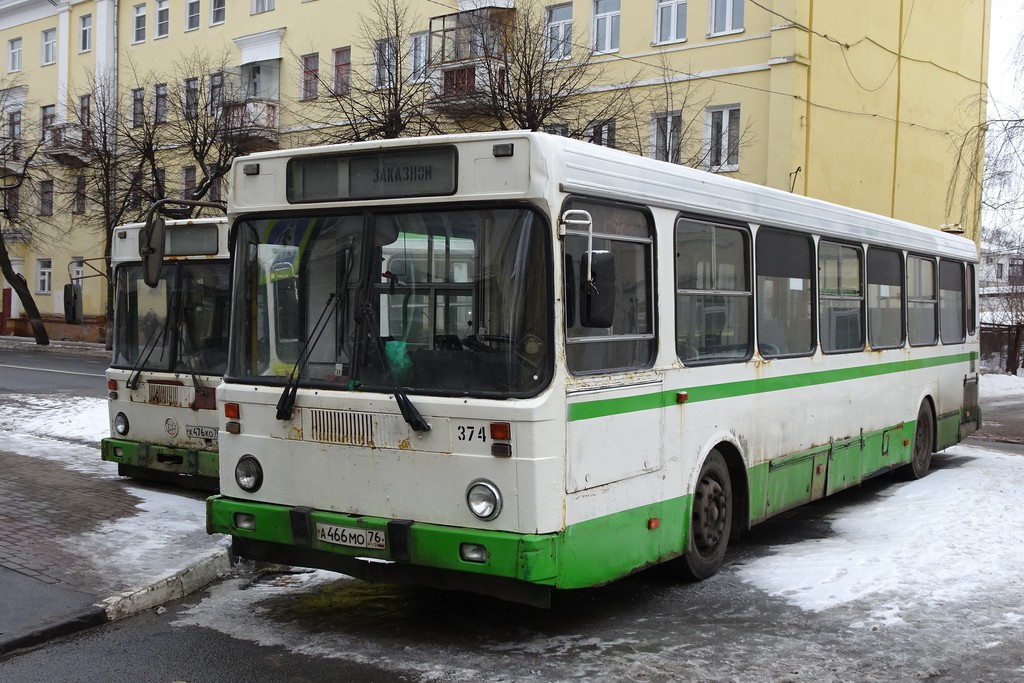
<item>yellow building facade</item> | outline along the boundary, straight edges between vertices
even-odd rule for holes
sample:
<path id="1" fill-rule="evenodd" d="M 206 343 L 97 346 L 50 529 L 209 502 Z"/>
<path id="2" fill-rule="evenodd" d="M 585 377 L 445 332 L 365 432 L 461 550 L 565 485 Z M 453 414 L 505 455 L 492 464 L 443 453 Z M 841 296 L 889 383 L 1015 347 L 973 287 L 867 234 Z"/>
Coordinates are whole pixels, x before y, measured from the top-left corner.
<path id="1" fill-rule="evenodd" d="M 599 0 L 541 3 L 451 0 L 144 0 L 0 0 L 0 104 L 4 115 L 0 187 L 22 179 L 12 220 L 10 190 L 0 227 L 15 270 L 25 278 L 53 337 L 102 340 L 108 288 L 102 277 L 89 278 L 93 264 L 102 271 L 106 226 L 93 196 L 82 202 L 83 177 L 94 173 L 95 159 L 74 148 L 87 127 L 116 108 L 123 133 L 175 118 L 192 107 L 243 125 L 241 150 L 314 144 L 344 138 L 360 111 L 346 102 L 399 78 L 407 104 L 413 97 L 450 115 L 471 91 L 483 87 L 480 23 L 509 25 L 530 12 L 540 22 L 523 28 L 550 62 L 584 64 L 597 78 L 582 81 L 581 96 L 619 101 L 607 117 L 572 126 L 556 115 L 540 127 L 801 194 L 980 238 L 980 160 L 963 153 L 985 125 L 990 0 Z M 203 178 L 203 166 L 185 152 L 184 143 L 167 135 L 168 126 L 156 126 L 162 195 L 183 197 Z M 21 306 L 4 280 L 4 332 L 29 334 Z M 64 325 L 64 284 L 80 282 L 85 325 Z M 403 135 L 434 127 L 455 130 L 467 122 L 450 116 L 409 127 Z M 123 220 L 137 220 L 147 207 L 140 201 L 123 213 Z M 37 153 L 27 164 L 11 150 Z M 115 108 L 98 90 L 116 93 Z M 488 119 L 476 117 L 471 126 L 488 128 Z M 393 62 L 400 74 L 380 75 Z M 206 197 L 225 192 L 219 183 Z"/>

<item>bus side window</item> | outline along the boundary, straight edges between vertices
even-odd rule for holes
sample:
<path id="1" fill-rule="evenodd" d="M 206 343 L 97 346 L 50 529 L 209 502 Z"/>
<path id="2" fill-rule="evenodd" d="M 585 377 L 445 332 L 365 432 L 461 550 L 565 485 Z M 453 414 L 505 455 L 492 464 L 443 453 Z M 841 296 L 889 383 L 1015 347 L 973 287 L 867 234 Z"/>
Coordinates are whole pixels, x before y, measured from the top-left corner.
<path id="1" fill-rule="evenodd" d="M 940 336 L 943 344 L 960 343 L 965 342 L 965 316 L 964 312 L 965 300 L 964 267 L 961 263 L 940 258 L 939 267 L 939 304 Z"/>
<path id="2" fill-rule="evenodd" d="M 933 259 L 913 256 L 909 256 L 907 260 L 908 331 L 909 342 L 912 346 L 933 345 L 937 343 L 937 309 L 935 271 L 936 265 Z"/>
<path id="3" fill-rule="evenodd" d="M 583 327 L 594 328 L 609 328 L 613 325 L 616 300 L 615 258 L 609 251 L 593 251 L 583 254 L 580 266 L 581 298 L 580 323 Z"/>
<path id="4" fill-rule="evenodd" d="M 821 240 L 819 244 L 818 266 L 819 270 L 819 301 L 820 343 L 824 353 L 860 351 L 864 349 L 864 295 L 862 283 L 862 252 L 860 248 Z"/>
<path id="5" fill-rule="evenodd" d="M 903 346 L 905 337 L 904 316 L 903 258 L 900 252 L 888 249 L 869 247 L 867 255 L 868 338 L 871 349 L 899 348 Z"/>
<path id="6" fill-rule="evenodd" d="M 812 354 L 816 348 L 812 299 L 814 272 L 814 245 L 810 236 L 768 228 L 758 232 L 756 247 L 758 348 L 763 357 L 799 356 Z"/>

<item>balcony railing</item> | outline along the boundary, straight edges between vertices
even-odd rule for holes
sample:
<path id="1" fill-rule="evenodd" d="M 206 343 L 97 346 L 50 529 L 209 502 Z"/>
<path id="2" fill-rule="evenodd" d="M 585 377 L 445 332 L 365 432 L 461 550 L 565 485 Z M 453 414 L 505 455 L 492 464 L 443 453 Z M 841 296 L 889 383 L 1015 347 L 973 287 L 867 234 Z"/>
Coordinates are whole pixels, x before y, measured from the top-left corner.
<path id="1" fill-rule="evenodd" d="M 241 102 L 230 102 L 224 104 L 225 122 L 225 133 L 234 137 L 250 150 L 269 149 L 277 146 L 279 138 L 278 101 L 251 98 Z"/>

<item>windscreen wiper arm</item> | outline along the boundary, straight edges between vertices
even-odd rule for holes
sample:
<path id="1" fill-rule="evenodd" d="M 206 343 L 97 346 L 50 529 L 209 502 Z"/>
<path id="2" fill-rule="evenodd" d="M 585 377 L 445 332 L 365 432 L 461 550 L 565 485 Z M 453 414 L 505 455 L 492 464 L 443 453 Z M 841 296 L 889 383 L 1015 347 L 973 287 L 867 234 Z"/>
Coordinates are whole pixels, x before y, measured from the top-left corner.
<path id="1" fill-rule="evenodd" d="M 315 325 L 311 334 L 302 348 L 290 374 L 277 405 L 276 420 L 291 420 L 297 395 L 298 383 L 309 357 L 314 349 L 332 316 L 327 314 L 336 310 L 337 304 L 332 309 L 332 303 L 340 302 L 340 297 L 332 291 L 329 295 L 326 303 Z"/>
<path id="2" fill-rule="evenodd" d="M 163 324 L 158 332 L 150 337 L 132 368 L 132 370 L 126 383 L 127 388 L 133 390 L 137 389 L 141 378 L 141 373 L 159 342 L 166 334 L 170 326 L 173 315 L 169 312 Z"/>

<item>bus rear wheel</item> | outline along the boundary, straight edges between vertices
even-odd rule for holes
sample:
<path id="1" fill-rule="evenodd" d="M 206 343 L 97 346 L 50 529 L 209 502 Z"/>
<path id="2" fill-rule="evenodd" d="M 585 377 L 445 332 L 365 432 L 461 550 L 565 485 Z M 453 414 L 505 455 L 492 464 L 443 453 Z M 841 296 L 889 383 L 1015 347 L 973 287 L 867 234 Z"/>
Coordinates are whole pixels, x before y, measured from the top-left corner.
<path id="1" fill-rule="evenodd" d="M 682 572 L 685 577 L 696 580 L 701 580 L 714 575 L 723 563 L 731 531 L 733 511 L 733 499 L 730 475 L 725 460 L 719 451 L 712 450 L 701 469 L 692 498 L 687 548 L 679 561 Z"/>
<path id="2" fill-rule="evenodd" d="M 920 479 L 926 475 L 930 468 L 935 432 L 935 421 L 929 403 L 926 401 L 921 404 L 917 420 L 913 445 L 913 451 L 911 461 L 898 470 L 898 474 L 905 480 L 915 480 Z"/>

